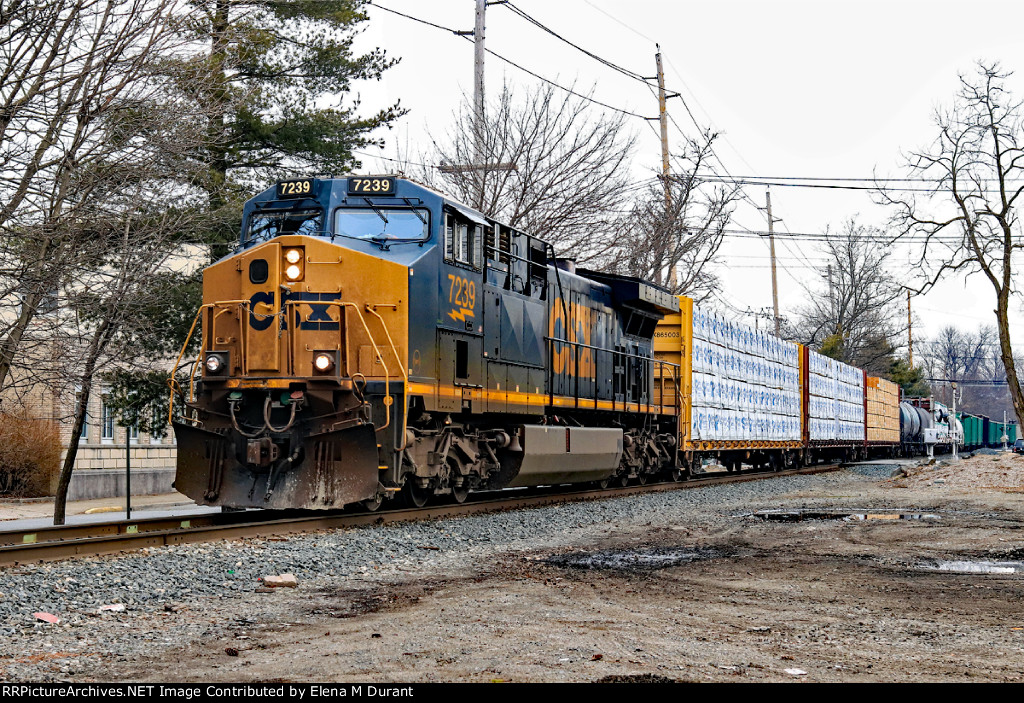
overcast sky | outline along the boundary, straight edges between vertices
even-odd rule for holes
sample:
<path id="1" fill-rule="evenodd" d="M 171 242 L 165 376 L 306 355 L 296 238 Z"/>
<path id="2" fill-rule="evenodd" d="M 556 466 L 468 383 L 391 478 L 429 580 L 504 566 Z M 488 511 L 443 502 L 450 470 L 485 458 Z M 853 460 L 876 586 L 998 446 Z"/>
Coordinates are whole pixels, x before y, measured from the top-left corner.
<path id="1" fill-rule="evenodd" d="M 661 45 L 668 90 L 680 92 L 699 123 L 725 133 L 716 151 L 732 176 L 862 178 L 903 175 L 900 152 L 927 145 L 935 138 L 934 110 L 953 101 L 960 73 L 972 73 L 978 60 L 1000 61 L 1004 69 L 1018 71 L 1008 85 L 1024 98 L 1024 3 L 975 1 L 801 2 L 675 2 L 648 0 L 514 0 L 516 6 L 559 34 L 610 61 L 648 77 L 655 75 L 655 42 Z M 410 154 L 412 158 L 429 150 L 428 133 L 443 134 L 462 95 L 472 93 L 473 43 L 371 6 L 357 50 L 381 47 L 402 61 L 379 82 L 358 85 L 365 112 L 398 101 L 411 112 L 394 129 L 380 134 L 387 144 L 381 155 Z M 594 99 L 642 115 L 657 116 L 657 99 L 643 84 L 626 78 L 534 27 L 500 4 L 487 8 L 486 47 L 553 82 L 594 88 Z M 777 232 L 820 233 L 857 214 L 864 224 L 884 225 L 887 212 L 873 204 L 869 192 L 774 186 L 771 197 Z M 947 324 L 974 329 L 993 320 L 994 294 L 989 284 L 979 277 L 951 279 L 913 303 L 922 327 L 915 329 L 915 341 Z M 736 237 L 723 246 L 721 310 L 771 307 L 768 242 Z M 815 279 L 822 255 L 814 242 L 789 239 L 777 242 L 781 314 L 789 314 L 808 297 L 800 283 Z M 473 30 L 475 0 L 375 0 L 376 4 L 457 30 Z M 650 177 L 661 164 L 657 123 L 627 119 L 638 138 L 634 169 L 636 181 Z M 488 96 L 496 95 L 502 83 L 534 86 L 539 80 L 488 54 L 485 73 Z M 679 100 L 669 100 L 671 144 L 678 145 L 697 129 Z M 734 214 L 737 226 L 760 231 L 766 228 L 765 214 L 746 202 Z M 389 171 L 388 162 L 364 157 L 364 171 Z M 766 191 L 762 186 L 744 186 L 753 201 L 763 206 Z M 1024 340 L 1024 315 L 1013 316 L 1014 338 Z M 896 250 L 896 268 L 905 271 L 908 251 Z"/>

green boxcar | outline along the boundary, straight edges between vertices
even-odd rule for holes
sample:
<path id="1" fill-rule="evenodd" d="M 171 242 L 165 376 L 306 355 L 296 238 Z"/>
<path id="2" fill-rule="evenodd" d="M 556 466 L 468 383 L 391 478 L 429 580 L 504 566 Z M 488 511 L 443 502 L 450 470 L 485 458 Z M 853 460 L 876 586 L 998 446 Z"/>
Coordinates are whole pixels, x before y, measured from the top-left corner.
<path id="1" fill-rule="evenodd" d="M 1002 445 L 1004 432 L 1007 437 L 1006 441 L 1008 445 L 1013 443 L 1016 438 L 1016 427 L 1015 423 L 1006 423 L 990 421 L 987 442 L 990 446 L 999 447 Z"/>
<path id="2" fill-rule="evenodd" d="M 973 448 L 981 446 L 983 443 L 982 431 L 983 423 L 981 417 L 968 414 L 958 413 L 958 418 L 960 421 L 964 432 L 963 445 L 966 448 Z"/>

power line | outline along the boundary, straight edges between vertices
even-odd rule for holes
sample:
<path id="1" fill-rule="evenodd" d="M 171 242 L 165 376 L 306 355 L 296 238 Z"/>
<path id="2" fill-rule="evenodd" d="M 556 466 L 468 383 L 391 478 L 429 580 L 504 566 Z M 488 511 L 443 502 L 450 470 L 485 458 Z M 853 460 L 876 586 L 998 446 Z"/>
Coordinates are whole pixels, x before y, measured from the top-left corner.
<path id="1" fill-rule="evenodd" d="M 924 380 L 934 383 L 955 383 L 967 386 L 992 386 L 996 387 L 1001 386 L 1008 386 L 1008 381 L 1006 380 L 999 381 L 993 380 L 988 381 L 982 380 L 966 380 L 958 379 L 936 378 L 927 378 Z"/>
<path id="2" fill-rule="evenodd" d="M 939 182 L 943 179 L 922 177 L 905 177 L 901 178 L 883 177 L 832 177 L 810 176 L 772 176 L 744 175 L 736 177 L 742 179 L 760 179 L 774 181 L 798 180 L 803 181 L 825 181 L 848 182 Z M 980 178 L 979 181 L 999 181 L 995 178 Z M 1005 180 L 1017 181 L 1024 180 L 1024 176 L 1017 178 L 1010 178 Z"/>
<path id="3" fill-rule="evenodd" d="M 941 193 L 938 180 L 914 179 L 889 179 L 885 182 L 928 182 L 935 183 L 937 187 L 927 188 L 891 187 L 881 188 L 877 186 L 861 185 L 848 185 L 840 183 L 822 183 L 818 182 L 806 183 L 787 182 L 782 180 L 753 180 L 760 177 L 731 177 L 727 179 L 713 172 L 713 175 L 703 174 L 698 177 L 711 181 L 718 180 L 725 182 L 748 185 L 824 189 L 840 190 L 902 192 L 919 193 Z M 994 189 L 984 189 L 978 192 L 989 193 L 997 193 L 1001 191 Z M 802 178 L 798 180 L 812 181 L 816 179 L 810 178 Z M 856 181 L 862 179 L 845 179 L 849 181 Z M 794 181 L 797 177 L 792 177 Z"/>
<path id="4" fill-rule="evenodd" d="M 552 36 L 602 64 L 632 79 L 647 83 L 647 79 L 640 74 L 625 68 L 606 59 L 580 46 L 543 24 L 533 17 L 519 8 L 511 2 L 506 2 L 502 4 L 515 14 Z"/>
<path id="5" fill-rule="evenodd" d="M 351 153 L 369 158 L 375 158 L 399 164 L 413 165 L 428 168 L 439 168 L 438 166 L 434 165 L 420 163 L 402 159 L 397 159 L 388 157 L 381 155 L 374 155 L 352 149 Z"/>
<path id="6" fill-rule="evenodd" d="M 588 0 L 583 0 L 590 6 L 640 37 L 649 41 L 653 44 L 656 43 L 655 40 L 640 32 L 634 28 L 605 11 Z"/>
<path id="7" fill-rule="evenodd" d="M 527 69 L 490 49 L 485 49 L 486 52 L 530 75 L 538 79 L 570 94 L 605 108 L 625 115 L 634 117 L 645 120 L 650 120 L 656 118 L 651 118 L 601 102 L 587 95 L 580 93 L 561 85 Z M 472 41 L 468 37 L 464 37 L 468 41 Z"/>
<path id="8" fill-rule="evenodd" d="M 540 75 L 528 69 L 506 57 L 486 47 L 485 52 L 541 81 L 577 97 L 615 112 L 645 120 L 654 119 L 601 102 L 588 95 L 573 90 Z M 372 6 L 419 23 L 450 33 L 472 43 L 473 39 L 467 36 L 463 32 L 418 18 L 381 5 L 371 1 L 366 3 Z"/>

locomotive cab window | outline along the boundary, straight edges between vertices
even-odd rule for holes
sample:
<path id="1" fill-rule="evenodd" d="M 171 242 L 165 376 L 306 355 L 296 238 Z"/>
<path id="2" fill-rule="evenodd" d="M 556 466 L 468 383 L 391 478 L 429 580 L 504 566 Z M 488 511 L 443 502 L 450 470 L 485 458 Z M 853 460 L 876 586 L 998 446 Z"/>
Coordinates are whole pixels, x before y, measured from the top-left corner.
<path id="1" fill-rule="evenodd" d="M 383 246 L 398 242 L 421 242 L 429 239 L 429 211 L 422 209 L 393 209 L 373 207 L 343 207 L 334 211 L 334 230 L 336 235 L 373 242 Z"/>
<path id="2" fill-rule="evenodd" d="M 289 234 L 314 235 L 323 233 L 323 211 L 319 208 L 305 208 L 303 209 L 280 209 L 257 211 L 250 215 L 245 240 L 248 243 L 268 240 L 276 236 Z"/>
<path id="3" fill-rule="evenodd" d="M 445 257 L 447 261 L 470 266 L 479 269 L 481 264 L 484 233 L 484 229 L 481 225 L 468 222 L 449 213 L 445 214 Z"/>

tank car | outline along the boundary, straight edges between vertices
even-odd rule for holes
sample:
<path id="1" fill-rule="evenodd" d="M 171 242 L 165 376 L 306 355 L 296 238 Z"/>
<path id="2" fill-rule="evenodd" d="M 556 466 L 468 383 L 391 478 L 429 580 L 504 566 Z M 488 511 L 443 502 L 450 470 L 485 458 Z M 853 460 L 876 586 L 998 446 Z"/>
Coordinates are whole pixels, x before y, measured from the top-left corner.
<path id="1" fill-rule="evenodd" d="M 674 467 L 679 395 L 663 391 L 678 376 L 678 367 L 653 359 L 652 336 L 661 316 L 679 311 L 679 299 L 643 280 L 576 269 L 570 261 L 556 261 L 551 246 L 408 179 L 392 175 L 282 181 L 245 203 L 238 249 L 204 270 L 200 352 L 189 388 L 181 390 L 173 424 L 179 452 L 175 488 L 201 504 L 241 508 L 335 508 L 358 503 L 371 510 L 398 494 L 417 507 L 438 494 L 462 501 L 470 491 L 516 486 L 591 481 L 622 482 Z"/>

